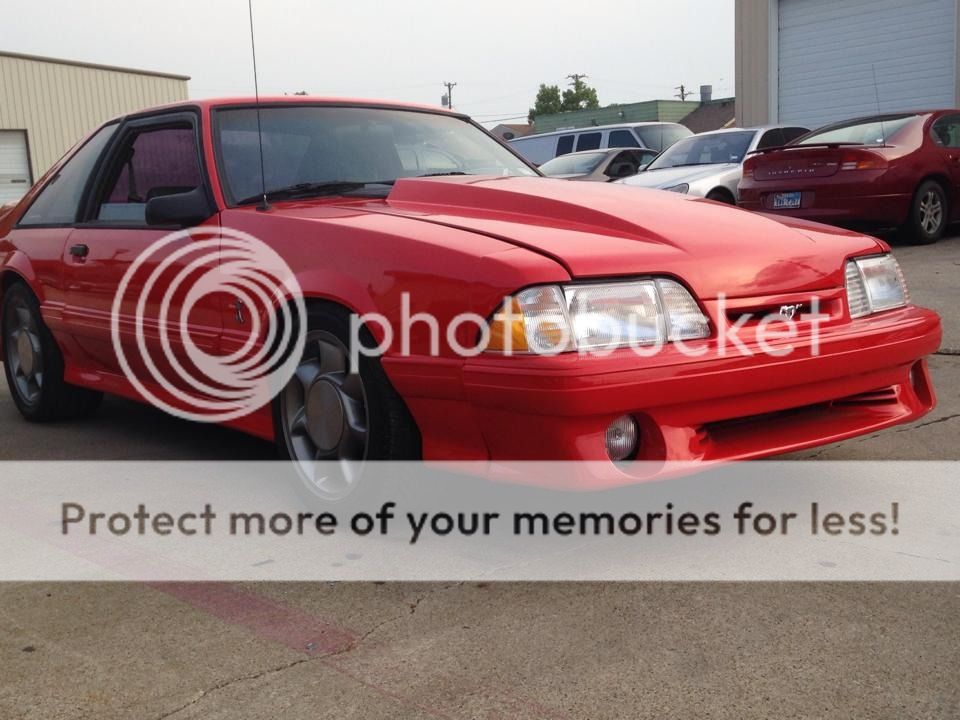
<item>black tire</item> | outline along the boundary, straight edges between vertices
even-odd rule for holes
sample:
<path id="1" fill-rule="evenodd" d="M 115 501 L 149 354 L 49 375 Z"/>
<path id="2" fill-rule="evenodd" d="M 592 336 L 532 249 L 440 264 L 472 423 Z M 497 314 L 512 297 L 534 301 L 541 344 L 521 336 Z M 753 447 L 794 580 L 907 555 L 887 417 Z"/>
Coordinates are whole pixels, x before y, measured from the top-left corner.
<path id="1" fill-rule="evenodd" d="M 416 460 L 421 458 L 421 438 L 415 422 L 405 404 L 388 379 L 378 358 L 359 355 L 359 374 L 366 417 L 366 445 L 360 457 L 347 458 L 364 462 Z M 350 339 L 350 314 L 343 308 L 330 304 L 308 306 L 307 338 L 333 338 L 349 349 Z M 290 402 L 285 390 L 274 399 L 273 412 L 276 444 L 281 458 L 293 462 L 308 460 L 304 455 L 304 442 L 294 442 L 289 426 Z M 310 484 L 309 478 L 301 477 L 306 483 L 305 489 L 311 501 L 321 503 L 342 502 L 347 497 L 339 498 L 325 495 Z M 356 487 L 348 493 L 351 502 L 372 497 L 371 489 L 361 476 Z M 361 333 L 361 338 L 366 347 L 375 347 L 375 342 L 365 328 Z M 304 359 L 309 358 L 310 346 L 305 349 Z M 386 488 L 378 488 L 375 492 L 382 495 Z M 290 383 L 300 382 L 296 377 Z"/>
<path id="2" fill-rule="evenodd" d="M 718 189 L 715 189 L 706 194 L 706 199 L 731 205 L 736 205 L 734 198 L 726 191 Z"/>
<path id="3" fill-rule="evenodd" d="M 38 300 L 23 282 L 14 282 L 4 293 L 2 308 L 2 326 L 4 370 L 10 393 L 18 409 L 25 419 L 32 422 L 46 422 L 84 417 L 95 411 L 102 401 L 102 393 L 68 384 L 63 379 L 64 366 L 62 354 L 55 340 L 43 321 Z"/>
<path id="4" fill-rule="evenodd" d="M 935 243 L 941 238 L 945 231 L 949 221 L 949 202 L 944 188 L 937 181 L 929 180 L 922 183 L 915 192 L 907 222 L 901 229 L 902 238 L 910 244 L 919 245 L 926 245 Z M 937 213 L 939 219 L 935 222 L 930 213 Z"/>

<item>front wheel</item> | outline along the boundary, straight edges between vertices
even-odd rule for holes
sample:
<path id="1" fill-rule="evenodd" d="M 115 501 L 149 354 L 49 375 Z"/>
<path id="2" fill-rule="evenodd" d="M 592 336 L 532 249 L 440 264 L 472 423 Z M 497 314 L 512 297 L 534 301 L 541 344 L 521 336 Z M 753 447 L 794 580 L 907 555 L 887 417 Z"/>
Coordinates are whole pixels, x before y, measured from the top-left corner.
<path id="1" fill-rule="evenodd" d="M 356 368 L 351 366 L 349 314 L 336 306 L 321 306 L 310 309 L 303 356 L 292 379 L 274 401 L 274 419 L 279 450 L 282 457 L 294 463 L 309 497 L 322 502 L 339 502 L 373 490 L 362 483 L 364 462 L 377 460 L 411 460 L 420 458 L 420 437 L 414 421 L 403 401 L 391 385 L 378 358 L 360 355 Z M 373 339 L 361 338 L 369 345 Z"/>
<path id="2" fill-rule="evenodd" d="M 946 193 L 941 185 L 934 181 L 926 181 L 920 185 L 914 196 L 908 220 L 903 229 L 905 238 L 909 242 L 917 245 L 934 244 L 944 234 L 948 221 L 948 202 Z"/>
<path id="3" fill-rule="evenodd" d="M 42 320 L 39 303 L 27 286 L 21 282 L 15 282 L 6 291 L 3 298 L 2 330 L 4 370 L 11 396 L 23 417 L 29 421 L 42 422 L 79 417 L 92 413 L 99 405 L 102 399 L 101 393 L 68 384 L 63 379 L 63 358 L 54 338 Z"/>
<path id="4" fill-rule="evenodd" d="M 715 189 L 706 194 L 706 199 L 727 204 L 734 205 L 736 204 L 735 200 L 729 192 L 719 189 Z"/>

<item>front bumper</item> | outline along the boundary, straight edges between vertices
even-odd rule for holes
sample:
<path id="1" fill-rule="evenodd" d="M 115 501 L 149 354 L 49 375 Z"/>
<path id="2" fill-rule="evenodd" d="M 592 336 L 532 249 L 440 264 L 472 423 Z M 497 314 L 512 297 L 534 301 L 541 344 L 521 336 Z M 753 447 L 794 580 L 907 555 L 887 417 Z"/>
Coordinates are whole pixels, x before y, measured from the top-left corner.
<path id="1" fill-rule="evenodd" d="M 941 338 L 940 318 L 932 311 L 910 306 L 822 329 L 815 344 L 808 336 L 791 340 L 792 352 L 782 357 L 734 352 L 719 358 L 715 341 L 710 341 L 705 358 L 689 358 L 670 345 L 653 357 L 641 358 L 628 348 L 606 356 L 507 357 L 483 356 L 470 359 L 383 358 L 386 371 L 416 418 L 422 434 L 425 460 L 582 460 L 606 462 L 611 470 L 592 480 L 590 487 L 631 483 L 662 475 L 670 462 L 701 463 L 756 458 L 829 443 L 919 418 L 933 408 L 936 400 L 923 357 L 938 349 Z M 626 413 L 635 416 L 641 429 L 640 463 L 616 466 L 606 458 L 604 432 L 612 420 Z"/>

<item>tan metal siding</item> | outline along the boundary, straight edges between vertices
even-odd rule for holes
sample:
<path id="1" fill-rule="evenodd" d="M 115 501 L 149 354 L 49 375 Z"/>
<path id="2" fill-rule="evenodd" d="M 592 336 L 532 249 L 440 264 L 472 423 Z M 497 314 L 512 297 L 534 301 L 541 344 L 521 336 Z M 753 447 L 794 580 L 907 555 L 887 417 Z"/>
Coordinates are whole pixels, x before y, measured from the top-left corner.
<path id="1" fill-rule="evenodd" d="M 770 64 L 769 32 L 770 28 L 770 0 L 735 0 L 735 40 L 736 48 L 735 65 L 736 107 L 735 114 L 738 127 L 748 127 L 769 122 Z"/>
<path id="2" fill-rule="evenodd" d="M 187 99 L 187 83 L 184 79 L 10 56 L 0 55 L 0 129 L 27 129 L 32 169 L 36 180 L 81 138 L 108 119 L 148 107 Z"/>

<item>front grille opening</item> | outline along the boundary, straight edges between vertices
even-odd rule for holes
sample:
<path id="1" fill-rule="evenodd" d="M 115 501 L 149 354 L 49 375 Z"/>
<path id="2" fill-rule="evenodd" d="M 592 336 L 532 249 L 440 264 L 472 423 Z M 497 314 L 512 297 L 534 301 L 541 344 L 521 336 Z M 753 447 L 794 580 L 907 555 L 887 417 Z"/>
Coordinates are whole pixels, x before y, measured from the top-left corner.
<path id="1" fill-rule="evenodd" d="M 833 401 L 833 406 L 874 405 L 885 405 L 896 404 L 899 400 L 899 394 L 897 386 L 891 386 L 874 390 L 839 399 Z"/>

